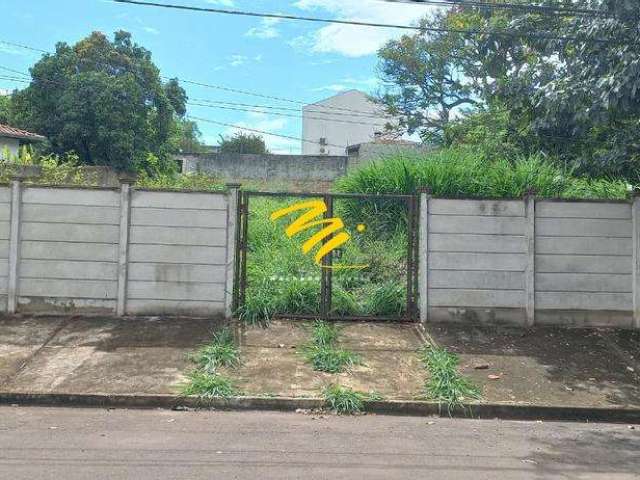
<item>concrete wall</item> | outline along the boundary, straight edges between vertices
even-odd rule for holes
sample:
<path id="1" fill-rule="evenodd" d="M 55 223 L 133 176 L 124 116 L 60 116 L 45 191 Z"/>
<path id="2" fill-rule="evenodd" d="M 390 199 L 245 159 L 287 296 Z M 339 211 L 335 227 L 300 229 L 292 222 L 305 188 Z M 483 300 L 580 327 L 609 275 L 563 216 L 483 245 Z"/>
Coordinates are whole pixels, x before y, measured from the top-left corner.
<path id="1" fill-rule="evenodd" d="M 350 90 L 336 95 L 324 100 L 303 107 L 303 129 L 302 154 L 307 155 L 344 155 L 347 146 L 372 141 L 375 137 L 376 132 L 384 132 L 386 123 L 390 121 L 385 115 L 383 109 L 369 100 L 365 93 L 355 90 Z M 320 145 L 321 139 L 325 139 L 327 144 Z"/>
<path id="2" fill-rule="evenodd" d="M 314 181 L 331 182 L 347 173 L 347 156 L 316 156 L 294 155 L 253 155 L 224 153 L 226 154 L 198 155 L 182 155 L 177 158 L 183 162 L 183 173 L 190 173 L 200 172 L 211 174 L 227 180 L 237 181 L 243 180 L 280 181 Z"/>
<path id="3" fill-rule="evenodd" d="M 136 190 L 125 184 L 119 189 L 89 188 L 56 188 L 29 186 L 15 180 L 11 186 L 0 187 L 0 308 L 11 313 L 158 314 L 210 316 L 229 315 L 232 297 L 234 250 L 226 245 L 235 245 L 235 219 L 237 204 L 237 189 L 226 193 L 179 192 Z"/>
<path id="4" fill-rule="evenodd" d="M 636 199 L 633 205 L 627 202 L 589 202 L 535 201 L 532 197 L 522 201 L 434 200 L 423 193 L 421 200 L 420 304 L 422 321 L 508 322 L 522 325 L 547 324 L 594 326 L 640 327 L 640 200 Z"/>

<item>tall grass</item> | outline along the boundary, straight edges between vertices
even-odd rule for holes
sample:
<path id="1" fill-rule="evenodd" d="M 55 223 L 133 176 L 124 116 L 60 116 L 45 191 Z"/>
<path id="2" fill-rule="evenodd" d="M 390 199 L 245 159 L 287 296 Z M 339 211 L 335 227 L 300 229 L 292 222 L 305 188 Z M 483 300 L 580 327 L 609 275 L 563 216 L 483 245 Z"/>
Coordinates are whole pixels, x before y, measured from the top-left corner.
<path id="1" fill-rule="evenodd" d="M 484 160 L 471 148 L 458 147 L 436 151 L 424 156 L 410 154 L 392 157 L 382 161 L 366 165 L 336 182 L 336 190 L 343 192 L 356 192 L 374 194 L 412 194 L 422 187 L 429 187 L 434 197 L 449 198 L 519 198 L 531 191 L 544 198 L 593 198 L 614 199 L 625 198 L 628 194 L 627 186 L 624 181 L 606 179 L 588 180 L 574 177 L 571 173 L 536 155 L 518 158 L 512 162 L 505 159 Z"/>

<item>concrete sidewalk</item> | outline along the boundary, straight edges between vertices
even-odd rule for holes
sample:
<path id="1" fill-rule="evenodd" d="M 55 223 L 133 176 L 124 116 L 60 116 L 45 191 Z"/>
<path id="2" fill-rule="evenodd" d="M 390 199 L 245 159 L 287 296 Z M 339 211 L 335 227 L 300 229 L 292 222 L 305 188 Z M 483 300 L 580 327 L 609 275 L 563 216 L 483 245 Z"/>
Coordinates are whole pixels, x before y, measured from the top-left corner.
<path id="1" fill-rule="evenodd" d="M 177 394 L 185 374 L 192 366 L 186 355 L 211 339 L 211 333 L 222 324 L 209 320 L 154 318 L 141 319 L 24 317 L 0 319 L 0 393 L 140 395 Z M 588 408 L 640 408 L 640 336 L 639 332 L 545 328 L 526 330 L 514 328 L 447 325 L 430 325 L 426 332 L 440 344 L 461 355 L 461 371 L 483 389 L 483 403 Z M 310 339 L 310 323 L 279 321 L 267 328 L 251 327 L 244 330 L 241 341 L 242 366 L 228 373 L 246 395 L 268 397 L 319 397 L 324 386 L 330 383 L 340 383 L 364 392 L 374 391 L 391 400 L 414 400 L 420 398 L 427 375 L 415 353 L 423 342 L 416 327 L 409 325 L 358 323 L 341 324 L 341 345 L 362 355 L 363 363 L 347 373 L 331 374 L 315 372 L 305 362 L 298 348 Z"/>
<path id="2" fill-rule="evenodd" d="M 218 325 L 215 321 L 207 320 L 152 318 L 128 319 L 64 317 L 0 318 L 0 392 L 42 393 L 175 394 L 190 364 L 186 354 L 211 339 L 211 334 Z"/>

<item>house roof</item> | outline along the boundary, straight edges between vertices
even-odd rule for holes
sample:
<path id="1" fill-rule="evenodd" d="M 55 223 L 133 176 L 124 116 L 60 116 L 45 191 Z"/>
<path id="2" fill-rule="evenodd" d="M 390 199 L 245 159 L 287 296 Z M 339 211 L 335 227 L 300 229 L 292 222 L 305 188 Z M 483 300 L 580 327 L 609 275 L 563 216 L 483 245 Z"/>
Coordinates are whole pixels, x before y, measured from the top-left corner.
<path id="1" fill-rule="evenodd" d="M 45 141 L 46 137 L 30 132 L 12 127 L 4 124 L 0 124 L 0 137 L 7 137 L 36 142 Z"/>

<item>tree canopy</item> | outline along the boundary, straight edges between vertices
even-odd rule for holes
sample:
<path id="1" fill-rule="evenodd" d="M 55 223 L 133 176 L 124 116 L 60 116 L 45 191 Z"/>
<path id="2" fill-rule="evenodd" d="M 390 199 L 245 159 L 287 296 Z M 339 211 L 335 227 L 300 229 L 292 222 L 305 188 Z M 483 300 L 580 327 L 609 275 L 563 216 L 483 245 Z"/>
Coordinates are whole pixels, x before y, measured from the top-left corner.
<path id="1" fill-rule="evenodd" d="M 248 134 L 239 132 L 230 137 L 220 136 L 220 143 L 219 141 L 220 152 L 227 153 L 256 154 L 262 154 L 269 153 L 264 140 L 260 135 Z"/>
<path id="2" fill-rule="evenodd" d="M 640 180 L 640 13 L 636 0 L 577 0 L 570 3 L 571 8 L 598 10 L 604 14 L 556 15 L 523 9 L 493 9 L 458 5 L 447 14 L 431 16 L 424 20 L 424 26 L 459 30 L 433 33 L 421 32 L 389 43 L 380 52 L 382 77 L 388 84 L 387 92 L 379 98 L 390 112 L 401 112 L 406 130 L 422 132 L 424 138 L 446 145 L 460 141 L 468 142 L 481 131 L 480 118 L 485 127 L 494 126 L 502 141 L 510 144 L 510 150 L 528 153 L 541 152 L 583 174 L 624 177 L 636 182 Z M 460 33 L 460 29 L 487 32 L 480 34 Z M 459 102 L 453 113 L 446 106 Z M 558 1 L 539 3 L 558 6 Z M 485 140 L 492 134 L 485 131 L 483 136 Z"/>
<path id="3" fill-rule="evenodd" d="M 96 32 L 72 46 L 62 42 L 57 44 L 54 54 L 46 54 L 31 69 L 32 81 L 27 88 L 14 94 L 11 104 L 11 120 L 14 125 L 46 135 L 54 153 L 76 152 L 82 163 L 93 165 L 107 165 L 119 170 L 132 170 L 146 167 L 150 163 L 156 168 L 171 168 L 171 160 L 168 154 L 172 147 L 172 139 L 180 127 L 175 123 L 186 113 L 186 94 L 176 80 L 162 81 L 158 69 L 154 64 L 149 51 L 133 42 L 130 33 L 118 31 L 111 42 L 103 33 Z"/>

